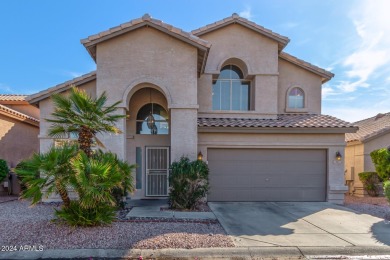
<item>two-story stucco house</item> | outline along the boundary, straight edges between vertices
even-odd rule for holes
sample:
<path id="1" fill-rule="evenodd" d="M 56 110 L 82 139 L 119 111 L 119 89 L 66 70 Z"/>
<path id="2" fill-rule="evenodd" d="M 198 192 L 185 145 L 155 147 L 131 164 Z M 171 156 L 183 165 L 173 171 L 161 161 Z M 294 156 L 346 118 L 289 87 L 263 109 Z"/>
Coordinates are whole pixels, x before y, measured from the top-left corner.
<path id="1" fill-rule="evenodd" d="M 346 132 L 355 132 L 356 128 L 346 122 L 330 116 L 321 115 L 321 85 L 333 77 L 332 73 L 290 55 L 282 51 L 289 39 L 234 14 L 232 16 L 188 33 L 147 15 L 86 38 L 81 41 L 97 65 L 97 70 L 85 75 L 30 96 L 28 101 L 39 106 L 42 118 L 48 118 L 54 109 L 49 95 L 60 92 L 66 92 L 73 84 L 94 96 L 106 91 L 111 103 L 121 100 L 120 111 L 128 116 L 117 124 L 124 134 L 100 136 L 106 147 L 131 163 L 138 164 L 135 176 L 137 190 L 132 198 L 158 198 L 168 195 L 169 164 L 184 155 L 195 160 L 200 152 L 210 168 L 210 186 L 208 201 L 322 201 L 341 202 L 347 189 L 344 183 L 344 162 L 336 160 L 337 152 L 343 153 L 345 145 L 344 136 Z M 47 134 L 48 122 L 40 120 L 40 141 L 41 151 L 47 150 L 54 142 Z"/>

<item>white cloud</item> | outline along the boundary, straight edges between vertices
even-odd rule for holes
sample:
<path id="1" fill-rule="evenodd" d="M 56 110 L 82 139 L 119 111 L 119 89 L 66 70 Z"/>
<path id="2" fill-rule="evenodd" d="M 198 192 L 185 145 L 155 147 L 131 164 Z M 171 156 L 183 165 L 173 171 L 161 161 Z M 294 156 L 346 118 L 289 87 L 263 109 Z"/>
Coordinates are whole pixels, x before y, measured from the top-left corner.
<path id="1" fill-rule="evenodd" d="M 322 88 L 322 98 L 325 99 L 330 96 L 333 95 L 335 95 L 336 94 L 334 90 L 335 89 L 330 88 L 332 87 L 325 86 L 323 87 Z"/>
<path id="2" fill-rule="evenodd" d="M 282 26 L 288 29 L 291 29 L 296 27 L 299 26 L 299 23 L 293 22 L 287 22 L 288 23 L 284 23 Z"/>
<path id="3" fill-rule="evenodd" d="M 5 84 L 1 83 L 0 84 L 0 92 L 11 93 L 13 92 L 12 88 Z"/>
<path id="4" fill-rule="evenodd" d="M 84 74 L 84 73 L 77 72 L 73 71 L 63 71 L 64 75 L 74 78 L 78 77 Z"/>
<path id="5" fill-rule="evenodd" d="M 346 75 L 350 80 L 341 83 L 338 88 L 343 91 L 348 92 L 352 92 L 361 87 L 368 87 L 371 79 L 384 68 L 386 68 L 386 65 L 390 66 L 390 50 L 388 46 L 390 45 L 390 26 L 388 10 L 390 10 L 390 1 L 384 0 L 378 0 L 374 2 L 372 1 L 363 1 L 352 11 L 350 15 L 353 21 L 357 35 L 359 36 L 355 50 L 343 60 L 342 65 L 348 68 Z"/>
<path id="6" fill-rule="evenodd" d="M 369 87 L 369 84 L 362 80 L 363 79 L 351 82 L 346 80 L 342 80 L 337 83 L 335 87 L 341 91 L 347 93 L 354 92 L 358 87 L 362 87 L 366 88 Z"/>
<path id="7" fill-rule="evenodd" d="M 251 7 L 246 6 L 248 7 L 244 8 L 246 9 L 242 11 L 239 13 L 239 17 L 240 16 L 249 20 L 251 20 L 251 19 L 253 16 L 251 11 Z"/>

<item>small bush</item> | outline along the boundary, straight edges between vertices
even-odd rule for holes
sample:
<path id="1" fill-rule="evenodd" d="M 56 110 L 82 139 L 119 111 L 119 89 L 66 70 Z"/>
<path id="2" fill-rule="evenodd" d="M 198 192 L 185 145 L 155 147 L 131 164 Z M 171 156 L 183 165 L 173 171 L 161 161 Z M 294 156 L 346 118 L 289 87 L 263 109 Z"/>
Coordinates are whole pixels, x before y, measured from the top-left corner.
<path id="1" fill-rule="evenodd" d="M 383 184 L 384 195 L 385 195 L 389 203 L 390 203 L 390 181 L 385 181 Z"/>
<path id="2" fill-rule="evenodd" d="M 370 153 L 371 158 L 379 177 L 383 180 L 388 180 L 390 177 L 390 152 L 387 148 L 383 148 L 374 151 Z"/>
<path id="3" fill-rule="evenodd" d="M 197 160 L 191 162 L 187 157 L 182 157 L 179 162 L 173 162 L 171 166 L 170 185 L 169 200 L 171 208 L 184 209 L 195 209 L 200 200 L 206 196 L 209 187 L 208 184 L 208 174 L 209 172 L 207 164 L 205 162 Z"/>
<path id="4" fill-rule="evenodd" d="M 9 173 L 9 169 L 6 161 L 2 159 L 0 159 L 0 183 L 4 181 L 2 180 L 5 180 Z"/>
<path id="5" fill-rule="evenodd" d="M 363 187 L 365 191 L 369 194 L 369 196 L 375 197 L 379 195 L 379 191 L 378 190 L 377 185 L 380 181 L 379 180 L 378 174 L 375 172 L 362 172 L 358 174 L 360 180 L 363 184 Z"/>
<path id="6" fill-rule="evenodd" d="M 110 224 L 114 220 L 115 216 L 115 207 L 108 205 L 104 204 L 96 205 L 91 208 L 85 208 L 80 205 L 79 201 L 71 201 L 70 206 L 67 208 L 64 207 L 59 210 L 56 210 L 55 214 L 59 219 L 63 220 L 71 226 L 79 226 L 86 227 L 104 225 Z"/>

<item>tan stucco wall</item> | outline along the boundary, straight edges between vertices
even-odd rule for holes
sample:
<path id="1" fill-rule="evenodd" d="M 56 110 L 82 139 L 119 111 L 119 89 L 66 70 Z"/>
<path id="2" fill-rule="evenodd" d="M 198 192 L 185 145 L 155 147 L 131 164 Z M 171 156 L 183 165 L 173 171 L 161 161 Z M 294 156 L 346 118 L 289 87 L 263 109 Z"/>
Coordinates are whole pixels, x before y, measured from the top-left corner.
<path id="1" fill-rule="evenodd" d="M 201 116 L 218 117 L 234 116 L 235 117 L 251 117 L 255 116 L 265 118 L 271 117 L 278 113 L 288 113 L 292 111 L 286 110 L 287 90 L 293 86 L 300 86 L 305 92 L 306 108 L 299 112 L 317 113 L 321 113 L 321 77 L 317 75 L 291 63 L 278 58 L 278 44 L 274 41 L 242 26 L 237 24 L 234 24 L 201 36 L 212 44 L 206 65 L 205 74 L 201 76 L 198 82 L 198 94 L 199 110 Z M 220 112 L 216 111 L 212 111 L 212 83 L 213 75 L 218 75 L 221 67 L 226 64 L 234 64 L 241 68 L 244 74 L 248 73 L 251 81 L 251 111 L 245 112 L 224 111 Z"/>
<path id="2" fill-rule="evenodd" d="M 229 59 L 234 58 L 242 60 L 246 65 L 248 69 L 248 74 L 252 75 L 263 74 L 276 74 L 278 71 L 278 43 L 254 31 L 237 24 L 233 24 L 200 36 L 204 39 L 208 41 L 212 44 L 208 57 L 205 70 L 205 73 L 210 74 L 218 74 L 224 62 Z"/>
<path id="3" fill-rule="evenodd" d="M 339 161 L 335 160 L 335 155 L 338 150 L 343 154 L 345 145 L 344 134 L 250 134 L 228 133 L 199 133 L 199 138 L 198 148 L 204 156 L 204 160 L 207 161 L 207 149 L 210 148 L 283 148 L 322 149 L 327 149 L 328 154 L 327 163 L 327 177 L 328 181 L 327 194 L 327 201 L 335 203 L 342 203 L 344 199 L 344 194 L 347 190 L 344 179 L 344 161 Z"/>
<path id="4" fill-rule="evenodd" d="M 54 143 L 53 139 L 52 138 L 48 136 L 48 130 L 51 124 L 44 119 L 50 118 L 54 110 L 54 106 L 52 100 L 49 98 L 46 99 L 44 99 L 39 102 L 40 116 L 40 128 L 39 133 L 40 147 L 40 151 L 43 152 L 47 151 Z M 90 96 L 95 97 L 96 97 L 96 81 L 92 81 L 85 84 L 79 86 L 78 88 L 85 90 Z M 70 92 L 68 91 L 67 91 L 62 94 L 66 95 Z M 110 93 L 107 94 L 110 95 Z"/>
<path id="5" fill-rule="evenodd" d="M 0 158 L 6 160 L 10 167 L 15 167 L 20 161 L 29 157 L 35 152 L 39 152 L 39 146 L 38 135 L 39 129 L 37 127 L 3 115 L 0 115 Z"/>
<path id="6" fill-rule="evenodd" d="M 212 44 L 206 64 L 205 73 L 198 81 L 198 91 L 199 113 L 208 113 L 204 116 L 211 116 L 222 117 L 226 116 L 243 117 L 249 117 L 254 116 L 267 117 L 271 114 L 277 114 L 277 83 L 278 79 L 277 75 L 278 71 L 278 44 L 272 40 L 240 25 L 233 24 L 200 36 Z M 225 64 L 233 64 L 238 66 L 243 72 L 246 78 L 251 81 L 251 111 L 246 112 L 222 111 L 223 112 L 212 111 L 212 74 L 217 75 Z"/>
<path id="7" fill-rule="evenodd" d="M 278 92 L 278 113 L 286 113 L 287 104 L 287 92 L 290 88 L 295 86 L 299 87 L 304 91 L 305 95 L 306 103 L 307 107 L 303 111 L 305 112 L 319 114 L 321 113 L 321 85 L 322 87 L 321 77 L 306 70 L 289 62 L 279 59 L 279 69 Z"/>
<path id="8" fill-rule="evenodd" d="M 10 108 L 35 118 L 38 119 L 40 118 L 40 113 L 39 108 L 36 107 L 28 104 L 6 104 L 6 106 Z"/>
<path id="9" fill-rule="evenodd" d="M 143 83 L 150 83 L 156 86 L 167 98 L 168 106 L 172 110 L 171 133 L 179 138 L 171 139 L 172 158 L 178 159 L 182 153 L 188 154 L 191 158 L 195 158 L 197 153 L 196 149 L 197 137 L 196 126 L 197 107 L 197 51 L 195 47 L 167 35 L 155 29 L 149 27 L 145 27 L 115 38 L 97 45 L 97 94 L 105 90 L 109 92 L 111 100 L 123 100 L 122 106 L 126 108 L 134 89 Z M 126 158 L 126 147 L 118 144 L 125 143 L 124 136 L 107 136 L 103 140 L 109 149 Z M 181 132 L 185 132 L 188 142 L 183 145 L 181 139 Z M 117 122 L 121 125 L 125 126 L 125 122 Z"/>
<path id="10" fill-rule="evenodd" d="M 346 157 L 345 164 L 346 178 L 349 188 L 349 193 L 359 197 L 364 196 L 368 196 L 363 189 L 363 185 L 359 179 L 358 174 L 362 172 L 366 172 L 375 171 L 375 167 L 372 162 L 370 155 L 371 152 L 378 149 L 388 147 L 390 144 L 390 133 L 382 135 L 363 143 L 349 144 L 346 148 Z"/>

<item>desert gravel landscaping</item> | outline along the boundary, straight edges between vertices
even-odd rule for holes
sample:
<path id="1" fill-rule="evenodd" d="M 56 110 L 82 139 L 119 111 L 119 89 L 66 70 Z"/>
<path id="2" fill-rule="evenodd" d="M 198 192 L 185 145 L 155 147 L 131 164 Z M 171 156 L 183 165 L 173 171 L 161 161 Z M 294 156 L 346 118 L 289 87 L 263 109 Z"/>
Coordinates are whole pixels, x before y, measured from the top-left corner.
<path id="1" fill-rule="evenodd" d="M 361 213 L 368 214 L 381 218 L 385 218 L 386 217 L 388 219 L 390 215 L 390 207 L 386 197 L 358 197 L 347 195 L 345 197 L 344 207 L 345 206 Z"/>
<path id="2" fill-rule="evenodd" d="M 219 223 L 207 223 L 142 222 L 115 222 L 109 226 L 86 228 L 73 228 L 65 225 L 52 222 L 54 209 L 57 205 L 41 204 L 31 208 L 28 201 L 11 201 L 0 204 L 0 223 L 7 223 L 0 226 L 0 244 L 17 246 L 24 245 L 41 245 L 46 249 L 104 248 L 121 249 L 137 248 L 142 249 L 181 248 L 189 249 L 194 248 L 225 247 L 233 247 L 234 245 L 230 238 L 225 232 Z"/>

